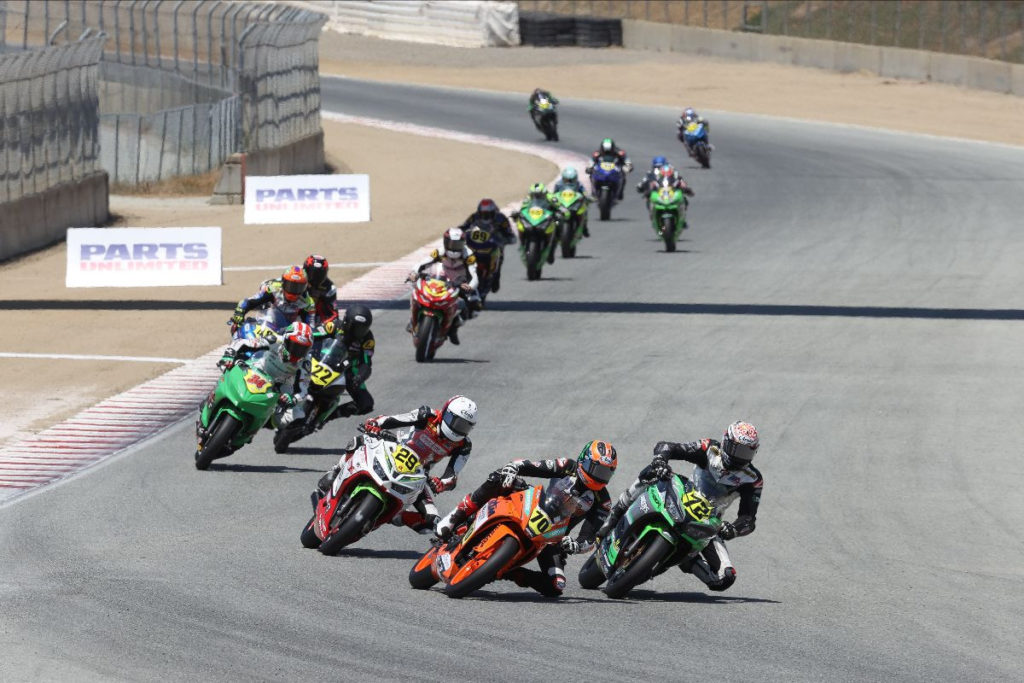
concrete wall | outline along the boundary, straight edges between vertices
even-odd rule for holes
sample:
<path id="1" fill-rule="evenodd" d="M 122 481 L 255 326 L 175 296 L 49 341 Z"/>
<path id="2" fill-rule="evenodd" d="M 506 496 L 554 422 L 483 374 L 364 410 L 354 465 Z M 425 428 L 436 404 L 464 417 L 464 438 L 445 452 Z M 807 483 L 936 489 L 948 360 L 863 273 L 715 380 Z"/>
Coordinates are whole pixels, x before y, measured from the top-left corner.
<path id="1" fill-rule="evenodd" d="M 846 73 L 863 71 L 886 77 L 938 82 L 967 87 L 1024 96 L 1024 65 L 973 57 L 891 47 L 884 47 L 782 36 L 747 33 L 624 19 L 623 23 L 623 46 L 627 48 L 678 52 L 752 61 L 770 62 L 820 68 Z"/>
<path id="2" fill-rule="evenodd" d="M 254 151 L 246 154 L 246 175 L 262 176 L 283 175 L 314 174 L 323 173 L 325 168 L 324 137 L 322 131 L 279 148 Z"/>
<path id="3" fill-rule="evenodd" d="M 60 184 L 42 193 L 31 195 L 4 205 L 0 215 L 0 260 L 10 258 L 64 240 L 67 227 L 95 227 L 103 225 L 109 218 L 108 191 L 108 175 L 100 171 L 78 182 Z"/>

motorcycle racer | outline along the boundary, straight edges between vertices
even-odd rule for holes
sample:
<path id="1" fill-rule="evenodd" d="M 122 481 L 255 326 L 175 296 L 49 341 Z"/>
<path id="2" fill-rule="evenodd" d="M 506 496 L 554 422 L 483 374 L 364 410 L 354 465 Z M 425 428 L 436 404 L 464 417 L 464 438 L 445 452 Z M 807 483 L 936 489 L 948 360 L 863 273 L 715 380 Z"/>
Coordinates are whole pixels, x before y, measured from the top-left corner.
<path id="1" fill-rule="evenodd" d="M 693 108 L 687 106 L 683 111 L 680 117 L 677 121 L 677 137 L 683 144 L 691 158 L 695 155 L 691 147 L 687 142 L 684 135 L 686 128 L 692 123 L 696 123 L 703 124 L 710 141 L 710 126 L 708 121 L 697 113 Z"/>
<path id="2" fill-rule="evenodd" d="M 665 156 L 659 155 L 654 157 L 653 156 L 651 168 L 638 183 L 636 187 L 636 191 L 641 194 L 647 194 L 653 189 L 653 185 L 656 184 L 660 176 L 660 169 L 664 166 L 669 163 Z"/>
<path id="3" fill-rule="evenodd" d="M 520 208 L 512 214 L 512 218 L 518 218 L 520 214 L 526 211 L 533 206 L 538 206 L 554 214 L 560 227 L 567 217 L 565 210 L 559 203 L 555 194 L 549 191 L 544 182 L 533 183 L 529 189 L 527 197 L 522 202 Z M 549 253 L 547 261 L 550 265 L 554 262 L 555 252 L 553 248 Z"/>
<path id="4" fill-rule="evenodd" d="M 309 325 L 313 325 L 316 305 L 308 293 L 308 282 L 304 269 L 297 266 L 288 269 L 280 278 L 264 281 L 255 295 L 241 300 L 236 307 L 230 321 L 233 334 L 243 322 L 247 312 L 258 308 L 273 308 L 280 312 L 289 323 L 300 321 Z"/>
<path id="5" fill-rule="evenodd" d="M 329 265 L 326 257 L 316 254 L 312 254 L 304 261 L 303 270 L 307 279 L 308 287 L 307 292 L 315 304 L 316 323 L 321 326 L 328 322 L 336 320 L 339 314 L 336 308 L 337 290 L 332 280 L 328 277 Z"/>
<path id="6" fill-rule="evenodd" d="M 586 197 L 586 190 L 582 183 L 578 180 L 578 172 L 574 167 L 569 166 L 562 170 L 560 177 L 553 187 L 552 194 L 556 195 L 560 192 L 566 189 L 571 189 Z M 585 221 L 583 227 L 583 237 L 590 237 L 589 229 Z"/>
<path id="7" fill-rule="evenodd" d="M 565 585 L 564 567 L 566 554 L 585 552 L 593 548 L 596 533 L 607 515 L 612 502 L 607 487 L 617 465 L 617 453 L 609 442 L 596 440 L 587 443 L 575 460 L 562 458 L 539 461 L 516 460 L 491 473 L 479 487 L 467 496 L 449 513 L 437 523 L 437 534 L 440 541 L 447 542 L 456 530 L 491 499 L 528 487 L 522 476 L 540 477 L 549 479 L 566 478 L 571 481 L 570 494 L 574 511 L 568 526 L 570 530 L 582 522 L 576 539 L 566 535 L 559 544 L 548 545 L 537 557 L 540 571 L 518 567 L 501 577 L 513 581 L 519 586 L 532 588 L 546 597 L 557 597 L 563 592 Z"/>
<path id="8" fill-rule="evenodd" d="M 444 248 L 443 253 L 433 249 L 430 258 L 410 273 L 408 280 L 413 281 L 429 270 L 434 275 L 450 281 L 459 287 L 460 293 L 458 304 L 458 311 L 448 332 L 448 339 L 455 345 L 459 345 L 458 329 L 465 321 L 472 317 L 473 310 L 479 310 L 478 278 L 475 255 L 466 245 L 466 233 L 458 226 L 447 230 L 443 236 Z M 414 316 L 416 304 L 414 299 L 410 299 L 410 312 Z M 411 319 L 405 330 L 412 332 Z"/>
<path id="9" fill-rule="evenodd" d="M 540 111 L 538 104 L 542 99 L 546 99 L 554 105 L 558 105 L 559 101 L 548 91 L 537 87 L 529 97 L 529 111 L 532 119 L 538 130 L 541 130 L 540 119 Z M 554 120 L 556 126 L 558 121 L 557 116 L 557 112 L 553 112 Z"/>
<path id="10" fill-rule="evenodd" d="M 738 516 L 733 523 L 725 522 L 718 536 L 701 552 L 701 556 L 680 565 L 682 571 L 694 574 L 713 591 L 726 591 L 736 580 L 736 571 L 723 541 L 753 533 L 763 484 L 762 473 L 750 463 L 759 448 L 759 434 L 751 423 L 738 421 L 728 425 L 721 442 L 710 438 L 682 443 L 660 441 L 655 446 L 652 462 L 640 472 L 635 482 L 620 495 L 603 527 L 597 533 L 598 537 L 606 536 L 633 502 L 647 487 L 651 481 L 673 475 L 667 460 L 684 460 L 694 464 L 691 480 L 699 492 L 707 497 L 721 513 L 739 498 Z"/>
<path id="11" fill-rule="evenodd" d="M 347 391 L 352 400 L 340 405 L 329 417 L 327 421 L 350 416 L 367 414 L 373 410 L 374 401 L 365 384 L 372 372 L 372 359 L 375 347 L 374 335 L 370 329 L 373 318 L 372 313 L 366 305 L 349 305 L 340 321 L 328 321 L 323 327 L 325 333 L 339 336 L 346 349 L 346 369 L 344 373 Z"/>
<path id="12" fill-rule="evenodd" d="M 633 166 L 625 150 L 618 148 L 612 138 L 604 138 L 598 149 L 592 153 L 590 162 L 586 168 L 587 175 L 592 174 L 594 166 L 601 161 L 613 161 L 619 168 L 623 175 L 623 180 L 619 187 L 618 199 L 622 201 L 625 184 L 625 175 L 631 171 Z"/>
<path id="13" fill-rule="evenodd" d="M 405 525 L 423 534 L 431 533 L 438 518 L 438 513 L 432 494 L 452 490 L 457 484 L 458 475 L 471 454 L 472 443 L 468 435 L 477 422 L 477 404 L 463 395 L 452 396 L 438 411 L 425 405 L 408 413 L 371 418 L 364 423 L 365 433 L 377 435 L 380 431 L 412 426 L 414 430 L 404 443 L 419 456 L 428 475 L 431 466 L 449 457 L 448 463 L 441 476 L 429 476 L 428 484 L 414 504 L 415 510 L 405 510 L 391 521 L 397 526 Z M 342 468 L 340 463 L 326 473 L 318 485 L 322 492 L 328 491 L 334 479 Z M 342 457 L 342 463 L 361 445 L 362 437 L 358 436 L 350 443 Z"/>
<path id="14" fill-rule="evenodd" d="M 285 425 L 295 419 L 301 419 L 304 414 L 304 398 L 308 390 L 310 378 L 310 365 L 307 355 L 312 347 L 313 331 L 307 323 L 295 322 L 280 333 L 267 331 L 255 339 L 237 339 L 227 347 L 217 364 L 224 372 L 234 366 L 244 352 L 253 352 L 252 359 L 244 361 L 254 369 L 270 378 L 280 393 L 279 403 L 286 408 L 280 423 Z M 212 394 L 206 401 L 212 402 Z"/>
<path id="15" fill-rule="evenodd" d="M 517 240 L 516 232 L 512 229 L 509 219 L 499 209 L 496 203 L 491 198 L 484 198 L 478 203 L 477 210 L 472 214 L 459 226 L 472 242 L 474 227 L 479 227 L 486 231 L 498 241 L 502 243 L 498 248 L 499 252 L 489 283 L 480 282 L 480 293 L 482 297 L 491 291 L 498 292 L 500 288 L 500 279 L 503 262 L 503 250 L 504 246 L 515 244 Z"/>

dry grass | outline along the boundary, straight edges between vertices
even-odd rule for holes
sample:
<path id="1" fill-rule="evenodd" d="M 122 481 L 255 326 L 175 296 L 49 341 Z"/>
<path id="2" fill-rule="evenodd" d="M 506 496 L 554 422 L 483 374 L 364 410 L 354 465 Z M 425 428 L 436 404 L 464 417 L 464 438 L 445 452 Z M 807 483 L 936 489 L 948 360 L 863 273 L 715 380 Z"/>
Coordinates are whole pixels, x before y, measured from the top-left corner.
<path id="1" fill-rule="evenodd" d="M 158 197 L 197 196 L 211 196 L 220 175 L 220 168 L 199 175 L 183 176 L 152 182 L 145 182 L 135 185 L 116 183 L 111 185 L 110 193 L 121 195 L 142 195 Z"/>

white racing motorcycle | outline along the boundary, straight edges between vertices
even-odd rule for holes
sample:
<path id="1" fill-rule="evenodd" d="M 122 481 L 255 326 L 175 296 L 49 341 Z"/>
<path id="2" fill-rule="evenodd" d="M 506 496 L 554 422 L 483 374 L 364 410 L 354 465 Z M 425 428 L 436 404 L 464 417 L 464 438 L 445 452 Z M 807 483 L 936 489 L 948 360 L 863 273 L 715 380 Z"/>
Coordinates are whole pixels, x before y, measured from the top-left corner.
<path id="1" fill-rule="evenodd" d="M 392 432 L 383 431 L 378 435 L 365 434 L 357 439 L 357 448 L 341 463 L 342 468 L 332 482 L 330 490 L 325 494 L 318 488 L 311 496 L 315 512 L 301 533 L 301 544 L 307 548 L 317 548 L 326 555 L 335 555 L 343 548 L 356 542 L 378 527 L 389 522 L 407 506 L 414 502 L 427 484 L 427 477 L 419 456 L 404 444 L 404 440 Z"/>

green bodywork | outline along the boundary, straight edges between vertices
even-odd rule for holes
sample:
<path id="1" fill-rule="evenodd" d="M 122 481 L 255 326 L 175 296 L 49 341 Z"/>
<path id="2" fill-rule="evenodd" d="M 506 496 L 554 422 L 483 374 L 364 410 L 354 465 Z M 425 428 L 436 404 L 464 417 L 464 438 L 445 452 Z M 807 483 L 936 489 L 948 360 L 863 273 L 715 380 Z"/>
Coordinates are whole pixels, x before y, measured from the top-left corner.
<path id="1" fill-rule="evenodd" d="M 200 425 L 208 431 L 222 413 L 226 413 L 241 423 L 240 429 L 231 437 L 230 446 L 236 449 L 249 442 L 271 417 L 277 404 L 279 394 L 275 390 L 272 380 L 243 363 L 238 363 L 226 371 L 221 377 L 214 391 L 212 400 L 203 404 L 200 414 Z"/>
<path id="2" fill-rule="evenodd" d="M 653 229 L 660 238 L 664 236 L 665 224 L 664 217 L 671 218 L 671 228 L 673 232 L 673 239 L 677 238 L 686 226 L 686 213 L 687 201 L 682 190 L 678 188 L 669 186 L 661 186 L 651 192 L 649 196 L 650 206 L 650 215 Z"/>
<path id="3" fill-rule="evenodd" d="M 583 229 L 587 225 L 588 205 L 586 197 L 582 194 L 570 188 L 566 188 L 554 194 L 559 204 L 563 209 L 568 218 L 562 229 L 572 229 L 574 233 L 571 240 L 571 246 L 575 247 L 583 237 Z"/>

